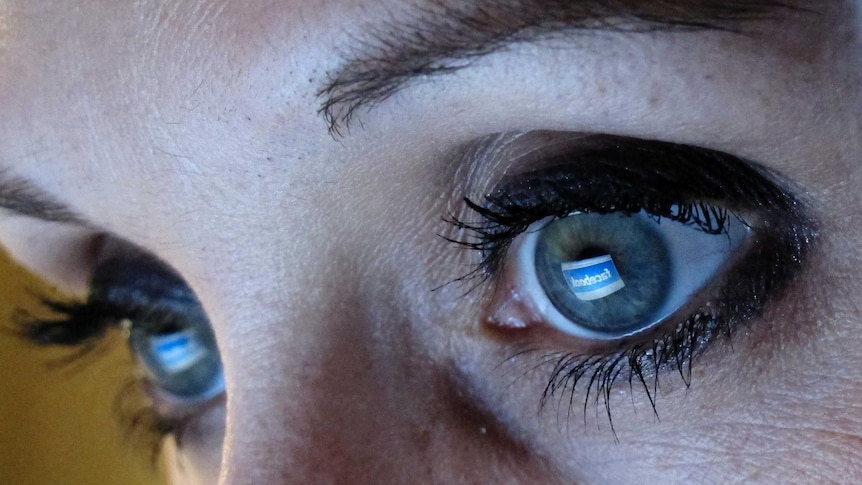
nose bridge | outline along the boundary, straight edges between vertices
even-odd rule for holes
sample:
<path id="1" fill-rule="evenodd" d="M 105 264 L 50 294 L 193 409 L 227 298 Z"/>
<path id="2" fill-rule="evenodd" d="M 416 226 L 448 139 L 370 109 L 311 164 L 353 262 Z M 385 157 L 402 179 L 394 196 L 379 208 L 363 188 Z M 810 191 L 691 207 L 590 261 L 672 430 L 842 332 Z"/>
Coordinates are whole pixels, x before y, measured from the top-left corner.
<path id="1" fill-rule="evenodd" d="M 247 331 L 255 336 L 243 335 L 243 348 L 227 349 L 225 363 L 228 386 L 228 412 L 223 458 L 223 483 L 325 483 L 363 474 L 362 470 L 378 459 L 382 443 L 397 441 L 399 414 L 393 407 L 392 388 L 401 378 L 392 374 L 395 349 L 388 350 L 380 347 L 378 320 L 372 317 L 358 264 L 339 249 L 318 247 L 317 252 L 309 249 L 299 272 L 284 271 L 283 279 L 275 290 L 273 309 L 255 317 L 266 319 Z"/>

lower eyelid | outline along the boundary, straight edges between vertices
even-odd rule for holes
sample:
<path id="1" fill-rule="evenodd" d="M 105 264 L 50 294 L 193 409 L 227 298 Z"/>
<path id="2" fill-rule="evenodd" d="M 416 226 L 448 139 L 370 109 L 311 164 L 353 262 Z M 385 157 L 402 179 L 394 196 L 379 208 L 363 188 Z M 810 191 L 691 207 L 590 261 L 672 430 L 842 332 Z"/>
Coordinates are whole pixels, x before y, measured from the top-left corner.
<path id="1" fill-rule="evenodd" d="M 124 427 L 129 444 L 134 447 L 141 447 L 149 456 L 154 465 L 159 458 L 166 440 L 170 435 L 178 448 L 183 448 L 189 441 L 194 442 L 201 441 L 202 434 L 197 429 L 202 421 L 206 421 L 208 428 L 214 428 L 209 417 L 213 414 L 223 417 L 227 397 L 222 393 L 203 403 L 190 404 L 177 401 L 154 388 L 145 378 L 138 378 L 130 381 L 119 392 L 114 401 L 114 409 L 120 423 Z M 223 432 L 224 423 L 223 419 L 218 424 L 218 433 L 212 434 L 220 438 Z"/>
<path id="2" fill-rule="evenodd" d="M 163 418 L 179 422 L 190 418 L 203 412 L 207 409 L 217 406 L 224 406 L 226 402 L 226 395 L 223 389 L 209 396 L 204 399 L 192 401 L 185 401 L 167 394 L 156 387 L 151 383 L 143 379 L 139 384 L 143 389 L 151 401 L 151 406 L 156 413 Z"/>

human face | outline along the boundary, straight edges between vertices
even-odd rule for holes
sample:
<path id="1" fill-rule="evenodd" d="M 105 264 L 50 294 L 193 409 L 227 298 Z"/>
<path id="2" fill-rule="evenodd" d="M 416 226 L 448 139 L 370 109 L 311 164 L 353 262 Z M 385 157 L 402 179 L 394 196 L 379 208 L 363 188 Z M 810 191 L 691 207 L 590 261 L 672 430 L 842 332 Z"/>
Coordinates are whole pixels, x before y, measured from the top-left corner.
<path id="1" fill-rule="evenodd" d="M 595 14 L 602 1 L 544 6 L 530 2 L 244 1 L 34 2 L 8 0 L 0 3 L 0 162 L 4 179 L 0 239 L 18 261 L 72 293 L 84 295 L 110 253 L 129 267 L 138 252 L 162 261 L 196 297 L 212 329 L 223 368 L 224 387 L 184 408 L 182 426 L 164 440 L 176 483 L 584 483 L 859 481 L 862 476 L 862 372 L 862 317 L 857 300 L 862 263 L 859 28 L 858 3 L 825 0 L 802 10 L 750 7 L 758 2 L 693 2 L 674 8 L 655 2 L 622 2 L 611 16 Z M 698 201 L 729 212 L 743 232 L 680 232 L 708 249 L 689 258 L 692 274 L 704 273 L 705 283 L 683 289 L 674 313 L 649 329 L 585 336 L 540 307 L 541 288 L 524 286 L 533 258 L 517 258 L 554 217 L 562 224 L 615 216 L 635 253 L 646 251 L 622 201 L 645 200 L 664 226 L 682 225 L 662 210 Z M 451 222 L 481 223 L 487 196 L 513 179 L 536 196 L 535 171 L 548 167 L 578 181 L 598 154 L 612 161 L 576 190 L 552 190 L 564 213 L 532 208 L 513 237 L 508 249 L 464 249 L 478 234 Z M 650 358 L 634 351 L 691 326 L 691 307 L 722 306 L 718 333 L 664 355 L 665 365 L 632 369 Z M 713 268 L 698 266 L 718 240 L 741 239 Z M 585 380 L 560 372 L 593 357 L 619 373 L 584 366 Z M 151 381 L 158 411 L 170 415 L 175 404 Z M 491 253 L 504 263 L 482 267 L 477 278 L 457 281 Z M 720 7 L 737 3 L 738 19 L 721 19 Z M 632 363 L 600 360 L 616 352 L 637 356 Z M 735 279 L 748 283 L 744 291 L 721 293 Z M 134 332 L 143 319 L 114 315 Z M 745 274 L 739 262 L 769 271 Z M 675 278 L 659 265 L 662 286 Z M 591 202 L 571 202 L 587 192 Z"/>

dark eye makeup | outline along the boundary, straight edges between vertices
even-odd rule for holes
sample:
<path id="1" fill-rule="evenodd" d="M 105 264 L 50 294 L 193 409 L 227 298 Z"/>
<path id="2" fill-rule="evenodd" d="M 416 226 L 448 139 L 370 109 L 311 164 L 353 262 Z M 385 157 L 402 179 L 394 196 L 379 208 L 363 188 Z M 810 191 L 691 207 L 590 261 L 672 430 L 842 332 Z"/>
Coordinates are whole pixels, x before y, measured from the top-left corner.
<path id="1" fill-rule="evenodd" d="M 568 403 L 578 391 L 584 395 L 584 413 L 589 402 L 603 403 L 611 420 L 610 392 L 616 382 L 641 385 L 656 413 L 655 396 L 659 377 L 668 370 L 679 374 L 687 386 L 691 383 L 691 363 L 720 338 L 727 338 L 759 316 L 801 268 L 817 236 L 816 226 L 801 202 L 785 188 L 791 185 L 759 164 L 729 154 L 688 145 L 613 136 L 574 137 L 572 143 L 522 171 L 507 175 L 482 199 L 465 198 L 466 212 L 474 215 L 449 218 L 461 236 L 446 238 L 479 254 L 475 270 L 455 281 L 472 281 L 470 289 L 486 288 L 492 295 L 484 323 L 517 342 L 518 356 L 537 354 L 537 368 L 552 369 L 541 399 L 542 406 L 560 393 L 570 393 Z M 565 351 L 542 340 L 549 328 L 570 337 Z"/>

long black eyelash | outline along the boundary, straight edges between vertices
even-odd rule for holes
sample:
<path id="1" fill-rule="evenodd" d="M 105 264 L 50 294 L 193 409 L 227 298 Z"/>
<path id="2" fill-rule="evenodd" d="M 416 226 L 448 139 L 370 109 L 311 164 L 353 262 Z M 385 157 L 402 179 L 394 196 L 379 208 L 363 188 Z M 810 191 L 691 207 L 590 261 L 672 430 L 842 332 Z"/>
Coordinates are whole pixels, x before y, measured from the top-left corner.
<path id="1" fill-rule="evenodd" d="M 484 206 L 467 198 L 463 199 L 467 207 L 481 217 L 479 222 L 464 222 L 452 214 L 446 221 L 458 228 L 470 232 L 474 237 L 470 240 L 445 239 L 466 248 L 478 251 L 484 256 L 476 268 L 458 281 L 478 276 L 487 277 L 497 272 L 503 261 L 508 248 L 514 238 L 525 231 L 537 218 L 536 212 L 522 207 L 506 196 L 506 200 L 501 200 L 499 196 L 489 196 Z M 691 202 L 680 204 L 653 205 L 646 210 L 656 222 L 665 219 L 692 226 L 708 234 L 722 234 L 727 232 L 727 225 L 730 215 L 726 209 L 703 202 Z M 573 212 L 571 204 L 557 204 L 539 213 L 546 217 L 562 218 Z M 631 214 L 638 212 L 643 208 L 632 208 L 613 211 Z M 593 210 L 589 212 L 608 213 Z"/>
<path id="2" fill-rule="evenodd" d="M 141 390 L 146 388 L 146 383 L 140 379 L 131 379 L 122 388 L 114 401 L 114 411 L 125 431 L 126 441 L 132 445 L 141 448 L 145 451 L 151 466 L 155 468 L 164 445 L 165 439 L 169 436 L 176 436 L 178 441 L 182 431 L 187 422 L 187 418 L 176 418 L 163 416 L 156 412 L 152 404 L 145 402 L 151 398 Z"/>
<path id="3" fill-rule="evenodd" d="M 92 348 L 95 342 L 102 339 L 108 330 L 118 325 L 121 319 L 115 315 L 114 309 L 96 302 L 67 302 L 46 298 L 40 299 L 41 307 L 52 314 L 50 318 L 36 317 L 28 313 L 20 312 L 16 317 L 17 335 L 36 345 L 45 346 L 82 347 Z"/>
<path id="4" fill-rule="evenodd" d="M 103 337 L 109 329 L 118 327 L 124 320 L 132 320 L 156 333 L 171 331 L 179 318 L 200 316 L 202 312 L 195 296 L 182 279 L 163 263 L 148 255 L 136 253 L 122 258 L 108 258 L 99 264 L 92 278 L 90 291 L 86 301 L 67 302 L 49 298 L 40 298 L 41 308 L 51 314 L 48 318 L 22 313 L 16 317 L 17 334 L 35 345 L 70 347 L 89 346 Z"/>
<path id="5" fill-rule="evenodd" d="M 631 389 L 642 387 L 657 417 L 656 401 L 659 378 L 663 370 L 675 370 L 687 387 L 691 385 L 691 362 L 719 338 L 730 339 L 738 329 L 762 314 L 768 300 L 777 296 L 804 261 L 818 232 L 800 202 L 783 190 L 776 177 L 754 163 L 706 149 L 668 143 L 605 136 L 608 148 L 588 151 L 550 161 L 547 168 L 519 177 L 508 178 L 480 204 L 465 198 L 466 207 L 479 215 L 479 222 L 466 222 L 452 215 L 448 222 L 471 235 L 471 240 L 447 238 L 456 244 L 480 252 L 482 257 L 474 271 L 455 281 L 478 277 L 483 281 L 500 271 L 512 240 L 534 223 L 547 217 L 562 218 L 576 211 L 599 213 L 636 213 L 644 210 L 658 220 L 664 218 L 687 224 L 710 234 L 723 234 L 731 216 L 754 231 L 757 242 L 731 273 L 736 281 L 725 281 L 716 298 L 701 307 L 667 334 L 602 355 L 588 355 L 533 349 L 523 350 L 516 355 L 537 354 L 536 367 L 552 367 L 551 376 L 541 395 L 540 409 L 568 394 L 567 417 L 571 413 L 575 391 L 583 391 L 585 417 L 590 402 L 603 406 L 615 437 L 611 406 L 611 389 L 618 380 L 627 380 Z M 750 226 L 735 210 L 753 212 L 760 223 Z"/>
<path id="6" fill-rule="evenodd" d="M 646 212 L 657 218 L 664 218 L 693 225 L 709 233 L 722 233 L 730 209 L 756 209 L 773 219 L 782 214 L 798 215 L 801 210 L 797 202 L 772 182 L 773 176 L 754 163 L 708 149 L 670 143 L 621 137 L 601 136 L 601 146 L 566 155 L 558 155 L 547 160 L 544 168 L 523 176 L 510 176 L 480 202 L 465 197 L 466 207 L 479 215 L 479 222 L 469 222 L 451 214 L 447 222 L 472 234 L 470 240 L 448 239 L 459 245 L 482 252 L 484 258 L 476 270 L 458 280 L 480 275 L 487 278 L 498 270 L 510 241 L 534 222 L 550 216 L 560 218 L 577 211 L 602 214 Z"/>
<path id="7" fill-rule="evenodd" d="M 561 353 L 540 353 L 539 366 L 552 365 L 551 377 L 541 395 L 540 410 L 552 403 L 555 396 L 569 396 L 569 405 L 566 412 L 568 418 L 571 413 L 572 400 L 579 387 L 584 393 L 583 411 L 585 420 L 590 402 L 604 408 L 613 434 L 616 435 L 611 408 L 611 390 L 619 378 L 626 380 L 632 392 L 637 385 L 644 390 L 654 414 L 658 417 L 656 401 L 661 371 L 667 369 L 677 372 L 687 388 L 691 383 L 692 360 L 706 348 L 706 342 L 713 342 L 717 336 L 730 337 L 733 330 L 733 325 L 723 324 L 714 314 L 698 313 L 677 327 L 673 333 L 657 338 L 652 341 L 606 355 L 588 356 L 565 352 Z M 526 355 L 526 350 L 518 355 Z"/>
<path id="8" fill-rule="evenodd" d="M 77 363 L 92 352 L 102 349 L 101 344 L 109 331 L 119 328 L 124 315 L 131 315 L 132 308 L 121 309 L 116 306 L 97 301 L 69 302 L 40 297 L 41 308 L 51 313 L 50 317 L 35 316 L 21 311 L 16 315 L 13 333 L 24 340 L 40 346 L 63 347 L 70 349 L 69 354 L 49 363 L 50 367 L 64 367 Z M 144 380 L 137 378 L 128 380 L 122 387 L 114 400 L 114 412 L 122 426 L 128 443 L 145 450 L 151 466 L 155 468 L 166 437 L 177 436 L 185 425 L 186 419 L 162 416 L 147 402 L 150 398 L 146 392 L 141 391 L 147 387 Z"/>

